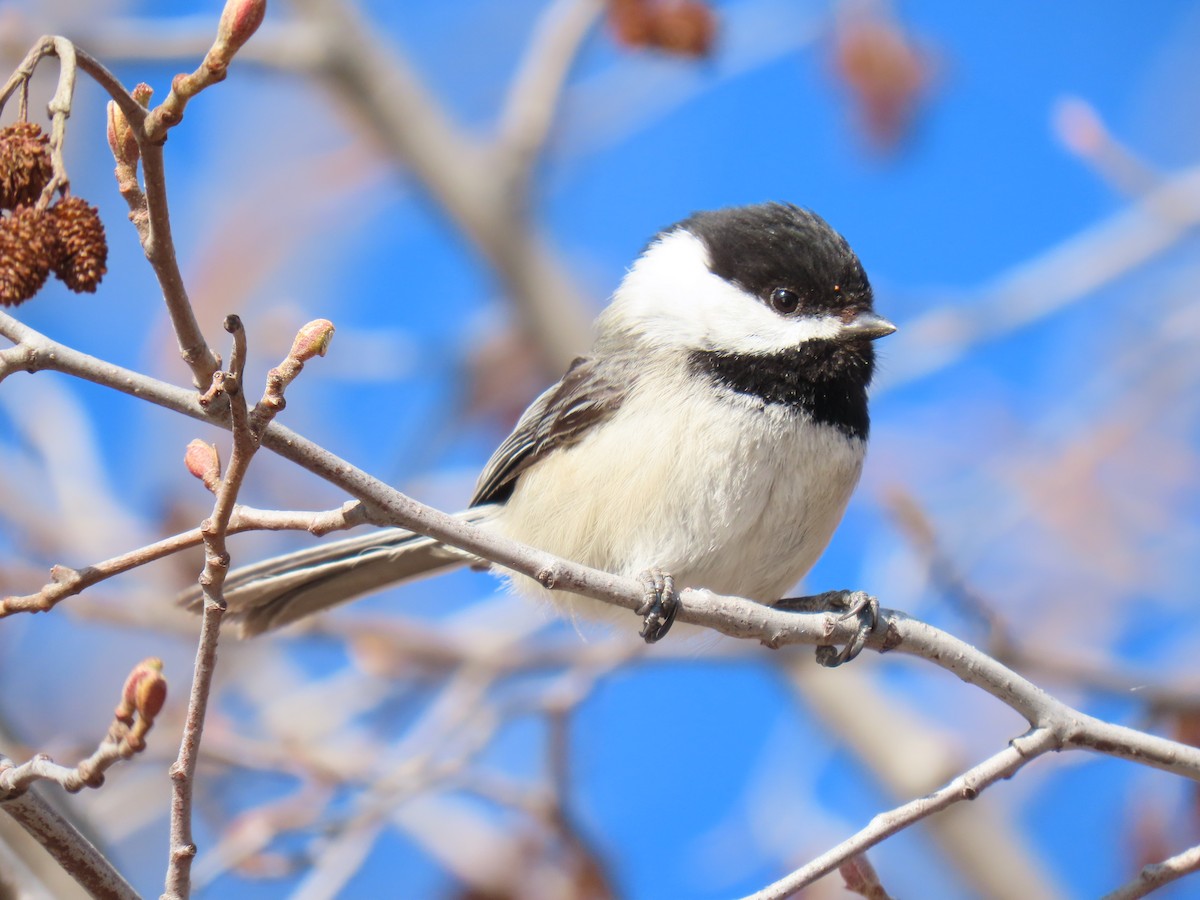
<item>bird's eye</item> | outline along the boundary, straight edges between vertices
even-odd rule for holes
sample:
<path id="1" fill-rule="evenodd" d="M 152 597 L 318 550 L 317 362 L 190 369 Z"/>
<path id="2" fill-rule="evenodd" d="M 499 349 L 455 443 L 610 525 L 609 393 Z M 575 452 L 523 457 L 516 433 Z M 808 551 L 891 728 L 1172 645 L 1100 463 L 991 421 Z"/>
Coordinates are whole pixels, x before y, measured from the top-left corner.
<path id="1" fill-rule="evenodd" d="M 779 313 L 784 314 L 790 314 L 796 311 L 800 303 L 800 297 L 796 292 L 783 288 L 775 288 L 770 295 L 770 303 L 773 309 Z"/>

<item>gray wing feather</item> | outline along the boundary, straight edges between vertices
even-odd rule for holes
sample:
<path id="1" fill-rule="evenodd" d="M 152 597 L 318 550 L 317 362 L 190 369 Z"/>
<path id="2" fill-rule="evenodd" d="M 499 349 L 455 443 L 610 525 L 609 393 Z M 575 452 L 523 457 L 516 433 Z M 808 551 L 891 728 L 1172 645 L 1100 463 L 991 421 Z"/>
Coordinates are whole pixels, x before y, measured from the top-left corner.
<path id="1" fill-rule="evenodd" d="M 228 619 L 240 626 L 241 635 L 249 636 L 284 626 L 306 616 L 395 583 L 474 561 L 475 557 L 427 537 L 401 528 L 389 528 L 283 555 L 229 572 L 224 588 Z M 476 524 L 492 515 L 496 508 L 483 505 L 458 514 L 459 518 Z M 203 599 L 197 586 L 182 594 L 179 602 L 197 611 Z"/>
<path id="2" fill-rule="evenodd" d="M 575 360 L 562 379 L 539 396 L 524 413 L 509 436 L 495 451 L 480 476 L 471 505 L 502 502 L 510 495 L 517 476 L 551 451 L 576 443 L 593 427 L 609 418 L 618 408 L 628 388 L 595 358 L 582 357 Z"/>

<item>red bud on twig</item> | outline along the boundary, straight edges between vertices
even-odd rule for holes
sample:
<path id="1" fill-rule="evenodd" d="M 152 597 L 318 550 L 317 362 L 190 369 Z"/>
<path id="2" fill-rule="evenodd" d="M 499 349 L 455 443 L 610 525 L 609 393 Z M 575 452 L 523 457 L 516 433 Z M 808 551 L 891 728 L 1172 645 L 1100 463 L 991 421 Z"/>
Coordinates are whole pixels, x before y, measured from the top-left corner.
<path id="1" fill-rule="evenodd" d="M 264 19 L 267 4 L 265 0 L 227 0 L 218 25 L 217 36 L 210 54 L 226 66 L 234 55 L 256 31 Z"/>
<path id="2" fill-rule="evenodd" d="M 134 715 L 145 716 L 151 719 L 160 711 L 166 696 L 166 682 L 162 675 L 163 664 L 161 659 L 152 657 L 141 661 L 130 673 L 123 687 L 121 699 L 114 712 L 115 718 L 126 724 L 132 724 Z"/>
<path id="3" fill-rule="evenodd" d="M 193 439 L 189 444 L 185 452 L 185 464 L 189 472 L 201 481 L 210 492 L 215 492 L 221 477 L 221 468 L 218 450 L 215 446 L 198 439 Z"/>

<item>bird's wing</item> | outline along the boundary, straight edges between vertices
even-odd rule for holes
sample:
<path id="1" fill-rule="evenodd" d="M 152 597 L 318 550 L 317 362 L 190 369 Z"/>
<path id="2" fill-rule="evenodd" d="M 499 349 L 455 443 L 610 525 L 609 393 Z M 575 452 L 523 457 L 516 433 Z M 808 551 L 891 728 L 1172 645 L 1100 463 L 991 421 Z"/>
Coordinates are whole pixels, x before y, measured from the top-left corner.
<path id="1" fill-rule="evenodd" d="M 614 377 L 593 358 L 581 357 L 574 361 L 562 379 L 538 397 L 520 418 L 513 431 L 496 450 L 480 475 L 471 505 L 502 502 L 511 494 L 517 478 L 522 472 L 554 450 L 576 443 L 595 426 L 609 418 L 619 407 L 629 388 L 619 388 L 621 380 Z"/>

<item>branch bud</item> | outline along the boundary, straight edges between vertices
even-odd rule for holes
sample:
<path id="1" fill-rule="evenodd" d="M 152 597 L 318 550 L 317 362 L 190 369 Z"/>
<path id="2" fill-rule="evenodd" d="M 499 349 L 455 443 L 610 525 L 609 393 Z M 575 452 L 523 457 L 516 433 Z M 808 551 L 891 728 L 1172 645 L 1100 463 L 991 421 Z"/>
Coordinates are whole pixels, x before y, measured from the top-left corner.
<path id="1" fill-rule="evenodd" d="M 218 25 L 217 35 L 212 48 L 209 52 L 208 60 L 226 67 L 237 52 L 258 29 L 264 18 L 267 4 L 266 0 L 227 0 Z"/>
<path id="2" fill-rule="evenodd" d="M 288 356 L 302 364 L 317 356 L 323 357 L 327 351 L 336 327 L 328 320 L 322 319 L 310 321 L 298 331 Z"/>
<path id="3" fill-rule="evenodd" d="M 127 724 L 132 724 L 135 712 L 139 717 L 153 719 L 161 709 L 166 697 L 166 681 L 162 674 L 163 664 L 161 659 L 152 657 L 144 660 L 134 667 L 127 678 L 122 690 L 121 700 L 114 712 L 115 719 Z"/>
<path id="4" fill-rule="evenodd" d="M 132 129 L 127 119 L 115 101 L 109 101 L 107 105 L 108 118 L 107 123 L 107 137 L 111 152 L 118 163 L 131 167 L 136 166 L 140 153 L 138 145 Z"/>
<path id="5" fill-rule="evenodd" d="M 167 683 L 162 673 L 163 664 L 160 658 L 147 658 L 137 665 L 130 673 L 123 688 L 121 700 L 114 713 L 116 720 L 131 728 L 123 739 L 130 750 L 137 752 L 145 748 L 145 737 L 165 703 L 167 692 Z"/>
<path id="6" fill-rule="evenodd" d="M 149 108 L 150 101 L 154 93 L 153 88 L 146 83 L 143 82 L 136 85 L 131 92 L 131 96 L 144 108 Z"/>
<path id="7" fill-rule="evenodd" d="M 218 450 L 215 446 L 199 439 L 193 439 L 189 444 L 185 452 L 185 464 L 188 470 L 192 475 L 200 480 L 209 491 L 215 493 L 221 477 L 221 468 Z"/>

